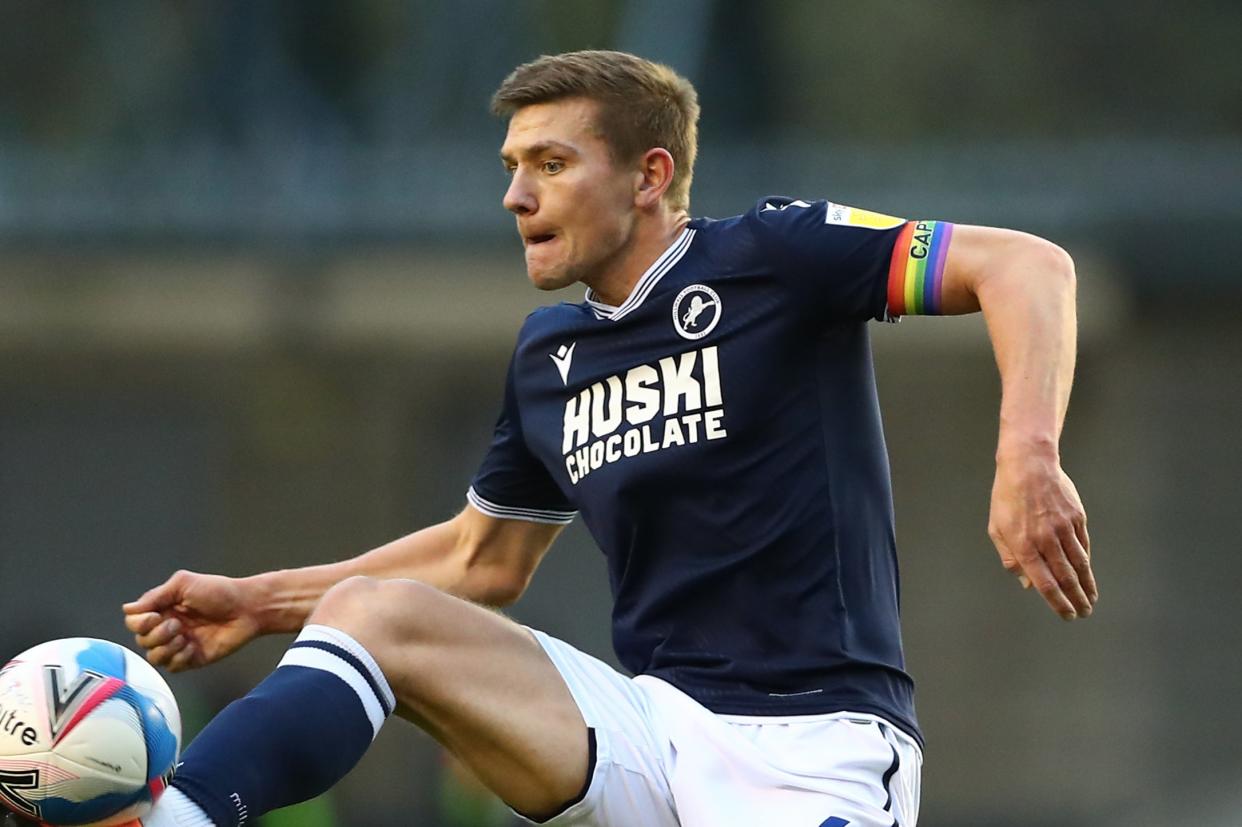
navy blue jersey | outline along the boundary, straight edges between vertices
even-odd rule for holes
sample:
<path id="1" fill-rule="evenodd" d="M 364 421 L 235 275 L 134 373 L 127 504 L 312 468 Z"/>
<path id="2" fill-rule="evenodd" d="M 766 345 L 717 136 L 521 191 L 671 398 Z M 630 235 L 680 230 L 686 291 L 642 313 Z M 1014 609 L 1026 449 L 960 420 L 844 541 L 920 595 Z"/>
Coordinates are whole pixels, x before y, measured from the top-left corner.
<path id="1" fill-rule="evenodd" d="M 900 642 L 898 577 L 889 471 L 865 322 L 888 317 L 889 275 L 905 222 L 832 204 L 770 197 L 743 215 L 723 220 L 694 219 L 616 308 L 594 300 L 543 308 L 529 315 L 519 335 L 493 444 L 467 494 L 473 506 L 492 516 L 566 523 L 579 513 L 606 556 L 614 603 L 612 640 L 626 669 L 666 680 L 718 714 L 801 715 L 849 710 L 882 715 L 920 739 Z"/>

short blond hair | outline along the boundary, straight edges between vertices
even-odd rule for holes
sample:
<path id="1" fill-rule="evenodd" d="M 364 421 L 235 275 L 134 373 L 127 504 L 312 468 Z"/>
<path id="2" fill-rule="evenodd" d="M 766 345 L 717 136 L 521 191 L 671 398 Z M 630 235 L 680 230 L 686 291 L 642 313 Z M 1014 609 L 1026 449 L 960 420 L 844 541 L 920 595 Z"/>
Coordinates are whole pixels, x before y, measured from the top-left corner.
<path id="1" fill-rule="evenodd" d="M 665 148 L 674 159 L 674 176 L 667 193 L 670 205 L 676 209 L 687 209 L 697 150 L 697 124 L 700 110 L 694 85 L 668 67 L 624 52 L 593 50 L 544 56 L 515 68 L 493 96 L 491 108 L 496 116 L 509 117 L 525 106 L 575 97 L 596 101 L 599 105 L 599 129 L 616 162 L 630 162 L 652 148 Z"/>

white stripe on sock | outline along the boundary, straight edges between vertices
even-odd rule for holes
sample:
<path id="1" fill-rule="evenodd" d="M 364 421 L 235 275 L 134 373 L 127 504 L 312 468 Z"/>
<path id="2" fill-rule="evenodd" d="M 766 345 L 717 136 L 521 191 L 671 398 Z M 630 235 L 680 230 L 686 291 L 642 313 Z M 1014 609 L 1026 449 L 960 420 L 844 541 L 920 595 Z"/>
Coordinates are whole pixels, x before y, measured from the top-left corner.
<path id="1" fill-rule="evenodd" d="M 366 680 L 351 663 L 332 653 L 319 649 L 303 647 L 289 649 L 277 666 L 299 666 L 317 669 L 333 674 L 350 686 L 358 697 L 372 726 L 374 739 L 385 720 L 384 712 L 373 690 Z"/>
<path id="2" fill-rule="evenodd" d="M 305 627 L 298 637 L 299 641 L 317 640 L 335 644 L 342 647 L 359 659 L 368 671 L 382 695 L 384 707 L 391 710 L 396 708 L 395 697 L 387 680 L 375 660 L 362 644 L 345 632 L 335 628 L 318 624 L 310 624 Z"/>

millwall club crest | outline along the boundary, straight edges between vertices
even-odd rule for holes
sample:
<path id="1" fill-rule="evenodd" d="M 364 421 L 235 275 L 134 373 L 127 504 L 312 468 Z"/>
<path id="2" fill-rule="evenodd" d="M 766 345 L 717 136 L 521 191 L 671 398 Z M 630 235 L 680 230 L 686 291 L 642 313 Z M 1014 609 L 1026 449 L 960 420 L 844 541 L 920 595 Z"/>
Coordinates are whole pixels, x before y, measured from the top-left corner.
<path id="1" fill-rule="evenodd" d="M 685 339 L 694 340 L 703 338 L 715 328 L 721 318 L 722 308 L 720 297 L 712 288 L 701 284 L 694 284 L 683 289 L 673 302 L 672 311 L 673 324 L 678 334 Z"/>

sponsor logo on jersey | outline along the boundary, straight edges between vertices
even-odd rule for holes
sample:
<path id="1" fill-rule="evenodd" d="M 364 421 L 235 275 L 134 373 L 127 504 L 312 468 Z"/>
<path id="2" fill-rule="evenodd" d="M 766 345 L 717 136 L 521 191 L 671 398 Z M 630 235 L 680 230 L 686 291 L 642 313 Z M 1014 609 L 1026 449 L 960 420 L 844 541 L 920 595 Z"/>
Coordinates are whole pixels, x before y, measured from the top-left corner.
<path id="1" fill-rule="evenodd" d="M 727 438 L 717 347 L 713 346 L 660 359 L 657 363 L 640 365 L 589 386 L 566 401 L 564 410 L 562 452 L 570 482 L 574 485 L 598 468 L 628 458 L 707 440 Z"/>
<path id="2" fill-rule="evenodd" d="M 576 342 L 567 345 L 561 345 L 555 353 L 549 355 L 556 367 L 562 379 L 563 384 L 567 384 L 568 373 L 570 369 L 574 351 L 576 347 Z"/>
<path id="3" fill-rule="evenodd" d="M 700 284 L 693 284 L 680 291 L 673 302 L 672 311 L 673 324 L 678 334 L 684 338 L 691 340 L 701 339 L 707 335 L 715 328 L 721 317 L 722 307 L 719 295 L 710 287 Z"/>

